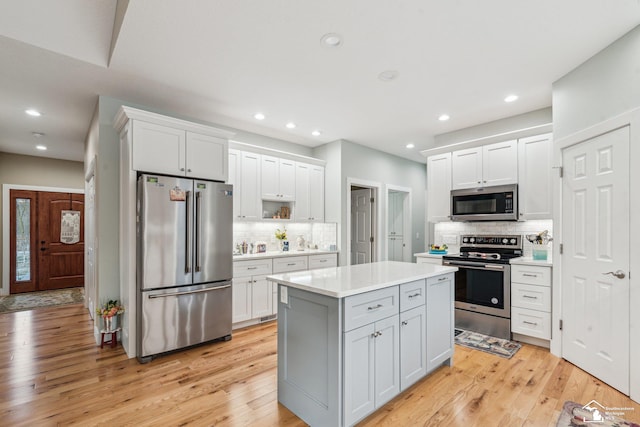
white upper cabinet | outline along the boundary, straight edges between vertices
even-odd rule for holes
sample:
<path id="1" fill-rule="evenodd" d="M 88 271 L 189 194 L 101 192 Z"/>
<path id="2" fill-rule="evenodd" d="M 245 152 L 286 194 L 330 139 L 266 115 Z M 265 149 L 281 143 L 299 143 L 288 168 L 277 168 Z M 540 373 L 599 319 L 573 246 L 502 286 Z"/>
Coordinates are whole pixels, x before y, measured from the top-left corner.
<path id="1" fill-rule="evenodd" d="M 134 170 L 148 172 L 175 175 L 185 175 L 186 171 L 186 160 L 185 156 L 186 138 L 186 131 L 178 129 L 137 120 L 132 123 L 132 162 Z"/>
<path id="2" fill-rule="evenodd" d="M 538 136 L 523 138 L 518 141 L 519 173 L 519 199 L 520 219 L 524 220 L 535 219 L 552 219 L 552 134 L 546 134 Z"/>
<path id="3" fill-rule="evenodd" d="M 116 127 L 121 133 L 129 123 L 131 134 L 130 151 L 132 169 L 138 171 L 219 181 L 228 181 L 228 138 L 232 133 L 211 127 L 123 106 L 116 117 Z"/>
<path id="4" fill-rule="evenodd" d="M 436 222 L 445 221 L 450 219 L 450 201 L 451 181 L 452 177 L 451 172 L 451 153 L 444 153 L 444 154 L 428 157 L 427 162 L 427 217 L 429 222 Z"/>
<path id="5" fill-rule="evenodd" d="M 190 132 L 186 132 L 186 176 L 188 177 L 221 181 L 226 181 L 228 174 L 228 144 L 226 140 L 217 137 Z"/>
<path id="6" fill-rule="evenodd" d="M 491 186 L 518 183 L 518 145 L 516 140 L 513 140 L 452 152 L 452 189 L 460 189 Z"/>
<path id="7" fill-rule="evenodd" d="M 295 206 L 294 213 L 296 221 L 307 221 L 324 222 L 324 167 L 320 166 L 297 162 L 295 172 Z"/>
<path id="8" fill-rule="evenodd" d="M 233 185 L 233 199 L 234 203 L 233 208 L 234 219 L 239 220 L 258 220 L 260 211 L 259 182 L 260 155 L 231 149 L 229 151 L 229 178 L 228 183 Z"/>
<path id="9" fill-rule="evenodd" d="M 295 161 L 275 157 L 266 155 L 261 155 L 261 192 L 263 200 L 284 201 L 295 201 Z"/>

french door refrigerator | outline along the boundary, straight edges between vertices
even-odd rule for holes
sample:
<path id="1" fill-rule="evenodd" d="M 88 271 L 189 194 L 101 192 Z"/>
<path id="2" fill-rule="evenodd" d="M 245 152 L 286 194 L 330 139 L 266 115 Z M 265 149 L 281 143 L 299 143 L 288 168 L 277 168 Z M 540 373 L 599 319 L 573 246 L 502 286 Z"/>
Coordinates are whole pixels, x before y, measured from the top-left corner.
<path id="1" fill-rule="evenodd" d="M 231 339 L 232 299 L 231 285 L 232 273 L 232 186 L 223 183 L 155 175 L 143 174 L 138 177 L 137 208 L 137 285 L 138 292 L 137 313 L 137 358 L 142 363 L 150 361 L 155 355 L 220 338 Z"/>

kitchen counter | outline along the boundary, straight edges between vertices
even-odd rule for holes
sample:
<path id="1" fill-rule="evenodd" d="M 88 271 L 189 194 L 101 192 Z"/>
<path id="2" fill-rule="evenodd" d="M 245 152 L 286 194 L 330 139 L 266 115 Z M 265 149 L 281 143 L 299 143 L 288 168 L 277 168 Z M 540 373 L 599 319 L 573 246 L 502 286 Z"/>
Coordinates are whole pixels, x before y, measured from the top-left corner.
<path id="1" fill-rule="evenodd" d="M 299 289 L 336 298 L 341 298 L 385 288 L 408 282 L 437 276 L 457 271 L 457 267 L 452 267 L 428 264 L 419 264 L 389 261 L 306 271 L 280 274 L 268 276 L 267 280 Z"/>
<path id="2" fill-rule="evenodd" d="M 381 262 L 267 276 L 268 280 L 278 284 L 278 401 L 311 426 L 352 426 L 444 364 L 451 366 L 454 353 L 454 267 L 385 261 Z"/>
<path id="3" fill-rule="evenodd" d="M 519 258 L 514 258 L 510 260 L 510 264 L 520 265 L 543 266 L 552 267 L 553 265 L 551 257 L 546 260 L 535 260 L 531 257 L 517 257 Z"/>
<path id="4" fill-rule="evenodd" d="M 270 251 L 261 253 L 247 254 L 233 254 L 233 261 L 246 260 L 269 258 L 276 258 L 296 256 L 300 256 L 322 254 L 336 254 L 340 252 L 338 251 L 315 249 L 309 249 L 304 251 L 292 250 L 284 252 L 280 251 Z"/>

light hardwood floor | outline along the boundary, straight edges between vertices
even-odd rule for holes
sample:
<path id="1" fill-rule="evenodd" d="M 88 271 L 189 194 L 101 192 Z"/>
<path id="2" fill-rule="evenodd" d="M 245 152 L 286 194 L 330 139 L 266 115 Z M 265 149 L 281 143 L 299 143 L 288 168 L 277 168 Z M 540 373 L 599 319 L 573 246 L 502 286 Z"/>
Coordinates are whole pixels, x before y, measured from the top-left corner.
<path id="1" fill-rule="evenodd" d="M 144 365 L 126 357 L 121 347 L 101 349 L 95 344 L 89 315 L 81 304 L 23 312 L 0 314 L 0 425 L 99 425 L 174 426 L 181 425 L 224 426 L 304 426 L 303 422 L 277 402 L 276 379 L 276 322 L 233 332 L 233 340 L 199 347 L 162 357 Z M 640 423 L 640 405 L 567 362 L 553 356 L 545 349 L 526 345 L 510 360 L 456 346 L 453 368 L 443 367 L 396 398 L 360 424 L 364 426 L 554 426 L 565 400 L 586 403 L 593 399 L 609 407 L 632 407 L 625 415 L 630 420 Z"/>

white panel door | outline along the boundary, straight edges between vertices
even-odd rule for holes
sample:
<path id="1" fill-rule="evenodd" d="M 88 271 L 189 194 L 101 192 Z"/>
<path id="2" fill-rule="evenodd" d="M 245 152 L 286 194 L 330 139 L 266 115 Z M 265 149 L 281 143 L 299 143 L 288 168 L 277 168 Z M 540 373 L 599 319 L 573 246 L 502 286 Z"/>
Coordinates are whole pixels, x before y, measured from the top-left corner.
<path id="1" fill-rule="evenodd" d="M 311 220 L 310 203 L 310 199 L 319 195 L 309 193 L 309 185 L 311 165 L 302 163 L 296 163 L 295 179 L 296 183 L 295 190 L 295 199 L 294 216 L 296 221 L 307 221 Z"/>
<path id="2" fill-rule="evenodd" d="M 311 166 L 309 177 L 309 190 L 308 190 L 310 201 L 309 201 L 311 221 L 324 222 L 325 193 L 324 188 L 324 174 L 325 168 L 322 166 Z"/>
<path id="3" fill-rule="evenodd" d="M 262 198 L 268 200 L 279 200 L 279 186 L 278 163 L 278 158 L 262 154 L 260 164 L 260 185 Z"/>
<path id="4" fill-rule="evenodd" d="M 544 219 L 552 219 L 552 134 L 547 134 L 534 137 L 523 138 L 518 141 L 518 170 L 519 200 L 518 204 L 520 212 L 519 216 L 521 220 Z"/>
<path id="5" fill-rule="evenodd" d="M 251 303 L 252 309 L 251 314 L 252 318 L 257 318 L 271 315 L 273 311 L 272 305 L 273 301 L 272 288 L 271 283 L 266 280 L 266 275 L 252 276 L 251 299 Z"/>
<path id="6" fill-rule="evenodd" d="M 248 220 L 258 220 L 261 216 L 261 205 L 259 196 L 260 186 L 260 155 L 248 152 L 241 152 L 240 184 L 241 192 L 239 197 L 240 203 L 240 218 Z"/>
<path id="7" fill-rule="evenodd" d="M 351 250 L 351 265 L 367 263 L 371 262 L 372 246 L 371 240 L 372 234 L 371 225 L 372 227 L 372 218 L 371 189 L 351 190 L 351 235 L 352 239 Z"/>
<path id="8" fill-rule="evenodd" d="M 401 390 L 404 390 L 421 378 L 425 375 L 427 371 L 426 364 L 427 360 L 426 349 L 426 310 L 424 304 L 400 314 L 400 365 L 401 371 L 400 376 Z"/>
<path id="9" fill-rule="evenodd" d="M 562 258 L 562 312 L 563 324 L 562 351 L 563 357 L 625 394 L 629 393 L 630 310 L 629 255 L 630 250 L 629 231 L 630 226 L 629 209 L 629 149 L 630 129 L 626 126 L 563 149 L 562 226 L 564 248 Z"/>
<path id="10" fill-rule="evenodd" d="M 375 382 L 374 337 L 375 331 L 374 324 L 369 324 L 345 333 L 344 334 L 344 410 L 345 425 L 352 425 L 358 420 L 375 410 L 375 391 L 374 386 Z"/>
<path id="11" fill-rule="evenodd" d="M 232 279 L 232 322 L 234 323 L 251 319 L 251 289 L 252 279 L 249 277 L 242 277 Z"/>
<path id="12" fill-rule="evenodd" d="M 227 182 L 228 174 L 228 144 L 226 140 L 212 136 L 199 134 L 191 132 L 186 132 L 186 176 L 196 178 Z"/>
<path id="13" fill-rule="evenodd" d="M 296 178 L 295 162 L 287 159 L 280 159 L 279 162 L 278 174 L 279 186 L 279 191 L 282 200 L 289 201 L 295 201 Z"/>
<path id="14" fill-rule="evenodd" d="M 375 407 L 378 408 L 396 396 L 400 391 L 400 353 L 399 316 L 397 315 L 375 322 L 374 354 L 375 372 Z"/>

